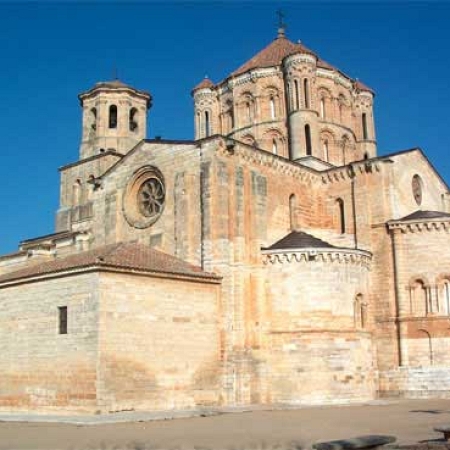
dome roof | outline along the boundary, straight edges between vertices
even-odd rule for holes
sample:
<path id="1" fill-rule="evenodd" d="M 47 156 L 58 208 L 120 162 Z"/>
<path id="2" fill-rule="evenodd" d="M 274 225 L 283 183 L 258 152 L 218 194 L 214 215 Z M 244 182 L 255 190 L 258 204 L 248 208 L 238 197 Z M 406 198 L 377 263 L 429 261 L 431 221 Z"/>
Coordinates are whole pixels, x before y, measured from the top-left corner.
<path id="1" fill-rule="evenodd" d="M 82 104 L 84 99 L 94 94 L 98 91 L 103 89 L 112 90 L 116 89 L 119 90 L 126 90 L 131 92 L 132 94 L 143 97 L 147 100 L 147 107 L 151 106 L 152 97 L 150 93 L 146 91 L 139 90 L 129 85 L 118 79 L 113 79 L 115 80 L 98 82 L 92 88 L 87 91 L 83 92 L 78 96 L 81 104 Z"/>
<path id="2" fill-rule="evenodd" d="M 269 247 L 262 249 L 265 250 L 286 250 L 290 249 L 313 248 L 336 248 L 329 243 L 318 238 L 310 234 L 300 231 L 293 231 L 278 241 L 273 244 Z"/>
<path id="3" fill-rule="evenodd" d="M 231 76 L 239 75 L 252 69 L 268 67 L 279 66 L 284 58 L 295 53 L 304 53 L 316 56 L 315 54 L 301 43 L 294 43 L 285 37 L 283 33 L 279 33 L 277 38 L 262 50 L 232 73 Z"/>
<path id="4" fill-rule="evenodd" d="M 214 83 L 206 76 L 202 81 L 193 88 L 192 92 L 202 89 L 212 88 L 214 87 Z"/>
<path id="5" fill-rule="evenodd" d="M 129 88 L 133 89 L 133 88 L 125 83 L 118 79 L 114 79 L 114 80 L 102 82 L 97 82 L 95 85 L 95 87 L 99 87 L 116 88 Z"/>

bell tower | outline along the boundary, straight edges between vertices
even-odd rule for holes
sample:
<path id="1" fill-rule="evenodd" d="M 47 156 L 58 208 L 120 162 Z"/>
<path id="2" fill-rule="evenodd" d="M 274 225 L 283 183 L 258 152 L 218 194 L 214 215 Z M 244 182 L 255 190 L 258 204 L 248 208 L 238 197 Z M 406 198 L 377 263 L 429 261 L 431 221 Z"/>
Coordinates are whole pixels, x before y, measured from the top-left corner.
<path id="1" fill-rule="evenodd" d="M 146 136 L 146 126 L 147 112 L 151 105 L 152 98 L 150 93 L 138 90 L 117 79 L 112 81 L 98 83 L 91 89 L 79 95 L 80 104 L 83 110 L 82 127 L 82 136 L 80 148 L 80 159 L 85 159 L 111 149 L 124 155 Z"/>

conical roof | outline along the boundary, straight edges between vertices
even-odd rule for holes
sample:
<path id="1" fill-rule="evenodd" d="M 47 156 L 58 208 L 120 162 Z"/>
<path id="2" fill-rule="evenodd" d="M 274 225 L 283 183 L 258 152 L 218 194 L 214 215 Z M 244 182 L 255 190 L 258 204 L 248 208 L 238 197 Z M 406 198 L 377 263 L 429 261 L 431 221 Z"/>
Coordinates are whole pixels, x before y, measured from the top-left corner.
<path id="1" fill-rule="evenodd" d="M 92 88 L 87 91 L 80 93 L 78 97 L 82 105 L 84 98 L 85 98 L 93 94 L 106 89 L 108 91 L 112 89 L 122 90 L 126 90 L 135 94 L 146 98 L 148 107 L 151 105 L 152 97 L 149 92 L 137 89 L 131 86 L 116 78 L 115 80 L 107 81 L 97 82 Z"/>
<path id="2" fill-rule="evenodd" d="M 411 221 L 431 219 L 437 219 L 441 218 L 448 219 L 450 216 L 450 214 L 445 212 L 439 211 L 422 210 L 418 210 L 402 218 L 395 220 L 398 221 Z"/>
<path id="3" fill-rule="evenodd" d="M 234 76 L 239 75 L 252 69 L 268 67 L 279 66 L 285 57 L 297 53 L 305 53 L 316 56 L 312 51 L 300 43 L 294 43 L 288 39 L 282 34 L 280 33 L 277 38 L 262 50 L 241 66 L 230 75 Z"/>
<path id="4" fill-rule="evenodd" d="M 192 89 L 192 92 L 202 89 L 212 88 L 214 87 L 214 83 L 207 77 L 206 76 L 203 80 Z"/>
<path id="5" fill-rule="evenodd" d="M 318 238 L 310 234 L 300 231 L 292 231 L 287 235 L 267 248 L 262 249 L 265 250 L 280 250 L 289 249 L 312 248 L 336 248 L 329 243 Z"/>

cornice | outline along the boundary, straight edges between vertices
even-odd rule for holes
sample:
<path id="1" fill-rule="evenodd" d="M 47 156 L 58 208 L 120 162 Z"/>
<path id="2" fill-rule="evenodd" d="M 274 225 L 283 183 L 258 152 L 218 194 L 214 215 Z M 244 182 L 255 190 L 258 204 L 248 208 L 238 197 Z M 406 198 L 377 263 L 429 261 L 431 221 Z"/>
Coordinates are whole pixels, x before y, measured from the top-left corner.
<path id="1" fill-rule="evenodd" d="M 321 173 L 322 181 L 325 184 L 351 180 L 359 175 L 371 173 L 372 174 L 380 173 L 382 170 L 382 165 L 391 162 L 385 159 L 383 160 L 365 160 L 357 162 L 352 162 L 345 166 L 332 168 L 326 171 Z"/>
<path id="2" fill-rule="evenodd" d="M 434 218 L 432 219 L 423 219 L 411 221 L 390 221 L 386 223 L 389 231 L 394 231 L 398 230 L 402 233 L 419 233 L 423 231 L 442 231 L 449 232 L 450 228 L 450 218 Z"/>
<path id="3" fill-rule="evenodd" d="M 327 248 L 303 248 L 301 249 L 277 250 L 268 250 L 262 251 L 263 259 L 263 264 L 268 265 L 283 264 L 306 263 L 314 264 L 315 262 L 332 263 L 358 265 L 370 269 L 372 258 L 372 254 L 366 251 L 353 249 Z"/>
<path id="4" fill-rule="evenodd" d="M 230 145 L 226 140 L 225 145 L 219 145 L 217 151 L 225 156 L 234 156 L 252 164 L 271 168 L 275 170 L 280 174 L 288 175 L 307 183 L 319 183 L 320 179 L 319 172 L 301 165 L 269 152 L 244 144 L 233 139 L 228 139 Z"/>

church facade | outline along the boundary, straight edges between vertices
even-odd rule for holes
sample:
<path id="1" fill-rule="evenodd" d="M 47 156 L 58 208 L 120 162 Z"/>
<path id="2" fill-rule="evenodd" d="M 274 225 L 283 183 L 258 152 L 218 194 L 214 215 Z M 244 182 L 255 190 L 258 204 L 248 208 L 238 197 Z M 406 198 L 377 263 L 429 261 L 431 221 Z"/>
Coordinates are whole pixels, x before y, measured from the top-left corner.
<path id="1" fill-rule="evenodd" d="M 281 28 L 275 40 L 217 85 L 207 78 L 193 89 L 195 140 L 146 139 L 147 114 L 152 102 L 151 95 L 117 80 L 99 83 L 79 96 L 82 113 L 82 135 L 79 160 L 61 168 L 60 206 L 57 212 L 55 233 L 20 242 L 18 251 L 0 258 L 0 410 L 46 410 L 101 411 L 176 409 L 264 404 L 281 405 L 322 404 L 365 401 L 381 397 L 450 397 L 450 251 L 446 250 L 450 227 L 449 188 L 419 148 L 377 157 L 372 90 L 326 62 L 302 44 L 290 42 Z"/>

